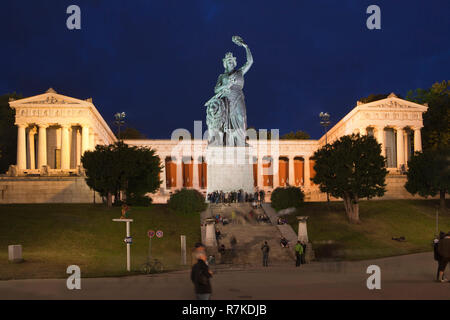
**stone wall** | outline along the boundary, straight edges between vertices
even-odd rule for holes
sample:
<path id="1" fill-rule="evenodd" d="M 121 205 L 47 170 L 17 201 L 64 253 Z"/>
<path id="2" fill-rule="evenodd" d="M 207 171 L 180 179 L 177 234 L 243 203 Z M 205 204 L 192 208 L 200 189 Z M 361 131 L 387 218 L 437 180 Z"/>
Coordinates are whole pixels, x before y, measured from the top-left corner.
<path id="1" fill-rule="evenodd" d="M 94 192 L 86 185 L 84 177 L 54 177 L 50 176 L 44 177 L 12 177 L 0 176 L 0 204 L 15 203 L 94 203 Z M 406 176 L 391 174 L 386 177 L 387 191 L 382 198 L 372 198 L 376 200 L 403 199 L 425 199 L 417 195 L 413 196 L 405 190 Z M 314 201 L 326 201 L 326 194 L 319 191 L 317 187 L 314 187 L 305 193 L 305 202 Z M 153 203 L 166 203 L 170 196 L 170 192 L 163 189 L 155 194 L 147 194 L 153 198 Z M 97 192 L 95 198 L 95 203 L 100 203 L 103 201 Z M 266 192 L 266 201 L 270 203 L 270 192 Z M 331 201 L 341 201 L 341 199 L 336 199 L 331 197 Z"/>
<path id="2" fill-rule="evenodd" d="M 0 204 L 17 203 L 94 203 L 94 191 L 88 187 L 83 177 L 0 177 Z M 101 203 L 102 200 L 98 193 L 95 193 L 95 203 Z"/>

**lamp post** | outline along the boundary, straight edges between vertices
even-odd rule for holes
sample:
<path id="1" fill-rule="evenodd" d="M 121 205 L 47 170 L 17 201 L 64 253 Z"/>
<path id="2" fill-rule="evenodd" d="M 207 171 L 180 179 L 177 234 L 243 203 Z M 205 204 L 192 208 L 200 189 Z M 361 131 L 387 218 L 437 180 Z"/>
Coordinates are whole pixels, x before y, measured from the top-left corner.
<path id="1" fill-rule="evenodd" d="M 120 130 L 121 126 L 126 122 L 124 120 L 126 116 L 125 112 L 120 112 L 122 113 L 116 113 L 114 116 L 115 120 L 114 124 L 118 126 L 118 135 L 119 141 L 121 138 L 120 134 Z"/>
<path id="2" fill-rule="evenodd" d="M 321 120 L 320 123 L 320 125 L 324 128 L 325 134 L 326 144 L 328 144 L 327 139 L 327 128 L 330 124 L 330 115 L 326 112 L 320 112 L 319 116 Z M 327 202 L 330 203 L 329 194 L 327 191 Z"/>

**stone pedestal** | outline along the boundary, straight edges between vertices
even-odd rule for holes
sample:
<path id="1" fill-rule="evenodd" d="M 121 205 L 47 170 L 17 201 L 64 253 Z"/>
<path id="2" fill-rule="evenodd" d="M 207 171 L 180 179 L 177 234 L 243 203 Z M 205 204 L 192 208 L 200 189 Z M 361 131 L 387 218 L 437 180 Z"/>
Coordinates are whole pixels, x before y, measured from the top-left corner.
<path id="1" fill-rule="evenodd" d="M 254 185 L 252 157 L 252 149 L 249 147 L 208 147 L 206 154 L 207 170 L 207 192 L 220 191 L 226 192 L 237 191 L 241 189 L 245 192 L 252 193 L 254 192 Z"/>
<path id="2" fill-rule="evenodd" d="M 308 216 L 301 216 L 297 217 L 299 225 L 298 226 L 298 240 L 304 243 L 308 243 L 307 224 L 307 222 Z"/>
<path id="3" fill-rule="evenodd" d="M 305 261 L 306 263 L 310 263 L 311 261 L 315 259 L 315 256 L 313 248 L 311 243 L 309 242 L 307 230 L 307 222 L 308 216 L 300 216 L 298 217 L 297 218 L 299 223 L 298 228 L 298 240 L 301 242 L 306 244 Z"/>
<path id="4" fill-rule="evenodd" d="M 15 263 L 21 262 L 23 261 L 22 254 L 22 246 L 20 245 L 9 245 L 8 247 L 8 251 L 9 261 Z"/>
<path id="5" fill-rule="evenodd" d="M 205 220 L 206 226 L 205 245 L 207 247 L 213 248 L 217 247 L 217 244 L 215 232 L 215 219 L 207 219 Z"/>

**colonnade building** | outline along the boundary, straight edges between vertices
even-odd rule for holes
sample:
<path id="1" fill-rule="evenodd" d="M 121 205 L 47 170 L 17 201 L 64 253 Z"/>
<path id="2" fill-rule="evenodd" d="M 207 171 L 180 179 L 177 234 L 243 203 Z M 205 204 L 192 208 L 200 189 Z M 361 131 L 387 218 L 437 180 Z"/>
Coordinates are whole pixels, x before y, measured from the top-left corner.
<path id="1" fill-rule="evenodd" d="M 85 184 L 80 159 L 85 150 L 93 150 L 97 144 L 104 145 L 114 143 L 117 139 L 94 105 L 92 99 L 81 100 L 58 94 L 51 88 L 43 94 L 10 102 L 10 107 L 16 110 L 17 142 L 17 164 L 0 177 L 0 203 L 31 203 L 64 202 L 82 203 L 100 201 L 100 197 Z M 387 194 L 382 198 L 414 198 L 403 188 L 406 178 L 403 173 L 412 154 L 422 150 L 421 137 L 422 115 L 429 107 L 401 99 L 392 93 L 387 98 L 369 103 L 357 102 L 355 107 L 318 140 L 279 140 L 275 142 L 260 140 L 247 140 L 252 149 L 253 177 L 254 186 L 265 190 L 269 196 L 273 189 L 282 186 L 293 185 L 301 187 L 305 191 L 307 201 L 317 201 L 327 199 L 310 180 L 315 175 L 313 154 L 318 148 L 343 136 L 354 133 L 374 136 L 382 146 L 382 152 L 386 159 L 386 166 L 389 172 L 387 179 Z M 173 191 L 184 187 L 194 188 L 206 194 L 207 186 L 207 171 L 206 154 L 207 144 L 206 140 L 185 139 L 181 148 L 179 140 L 169 140 L 141 139 L 143 140 L 124 140 L 127 144 L 155 149 L 163 164 L 163 170 L 160 175 L 161 185 L 157 193 L 150 195 L 155 202 L 165 202 Z"/>

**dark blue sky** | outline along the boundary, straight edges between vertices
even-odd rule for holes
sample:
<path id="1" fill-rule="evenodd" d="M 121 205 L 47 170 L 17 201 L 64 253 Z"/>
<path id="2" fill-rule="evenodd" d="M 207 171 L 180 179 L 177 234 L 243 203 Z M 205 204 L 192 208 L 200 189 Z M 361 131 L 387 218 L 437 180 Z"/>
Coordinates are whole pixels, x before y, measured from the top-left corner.
<path id="1" fill-rule="evenodd" d="M 251 48 L 255 62 L 245 79 L 248 125 L 258 128 L 279 128 L 281 133 L 299 129 L 305 130 L 315 138 L 322 134 L 318 117 L 319 111 L 329 111 L 334 124 L 354 107 L 357 100 L 372 93 L 397 93 L 404 96 L 409 89 L 429 87 L 433 82 L 450 79 L 450 0 L 414 1 L 314 0 L 246 1 L 228 0 L 155 0 L 109 1 L 45 0 L 34 1 L 2 0 L 0 7 L 0 94 L 16 91 L 26 96 L 40 94 L 51 86 L 60 93 L 82 99 L 93 97 L 94 103 L 107 122 L 111 122 L 114 112 L 126 111 L 129 125 L 138 128 L 150 138 L 168 138 L 174 128 L 185 128 L 193 132 L 193 120 L 205 120 L 205 103 L 212 95 L 217 76 L 223 71 L 222 58 L 228 50 L 237 55 L 239 67 L 245 62 L 245 51 L 231 42 L 232 35 L 241 35 Z M 82 30 L 72 32 L 66 28 L 66 8 L 72 4 L 80 5 L 82 17 Z M 382 29 L 371 31 L 366 28 L 366 7 L 374 3 L 381 7 Z"/>

